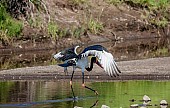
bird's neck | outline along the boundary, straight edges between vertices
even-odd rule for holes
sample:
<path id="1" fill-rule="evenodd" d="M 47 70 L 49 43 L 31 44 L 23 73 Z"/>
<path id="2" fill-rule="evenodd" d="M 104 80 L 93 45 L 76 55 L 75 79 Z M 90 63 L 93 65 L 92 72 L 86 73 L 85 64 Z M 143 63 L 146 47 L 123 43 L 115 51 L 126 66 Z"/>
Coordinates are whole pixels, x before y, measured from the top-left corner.
<path id="1" fill-rule="evenodd" d="M 87 71 L 91 71 L 93 68 L 93 63 L 94 63 L 96 59 L 97 58 L 93 57 L 91 59 L 90 67 L 86 68 Z"/>

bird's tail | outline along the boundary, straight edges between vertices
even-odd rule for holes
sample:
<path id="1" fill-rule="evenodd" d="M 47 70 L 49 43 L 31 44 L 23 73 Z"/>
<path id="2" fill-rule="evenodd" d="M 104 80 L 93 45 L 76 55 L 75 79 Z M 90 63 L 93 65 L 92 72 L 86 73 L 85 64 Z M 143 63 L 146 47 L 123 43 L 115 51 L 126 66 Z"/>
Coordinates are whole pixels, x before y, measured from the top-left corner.
<path id="1" fill-rule="evenodd" d="M 72 66 L 67 63 L 65 63 L 63 64 L 59 64 L 57 65 L 63 67 L 67 67 Z"/>

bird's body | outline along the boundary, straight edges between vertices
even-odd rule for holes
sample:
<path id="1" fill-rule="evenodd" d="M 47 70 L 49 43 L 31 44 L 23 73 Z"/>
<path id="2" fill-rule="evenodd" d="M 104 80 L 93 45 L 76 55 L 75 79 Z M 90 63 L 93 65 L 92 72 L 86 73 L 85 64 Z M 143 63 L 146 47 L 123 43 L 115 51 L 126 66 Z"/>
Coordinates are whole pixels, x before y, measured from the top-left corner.
<path id="1" fill-rule="evenodd" d="M 88 58 L 86 57 L 84 58 L 78 59 L 76 63 L 76 68 L 78 68 L 83 69 L 88 68 Z"/>
<path id="2" fill-rule="evenodd" d="M 76 68 L 80 68 L 82 71 L 82 86 L 91 90 L 95 92 L 97 92 L 96 91 L 84 85 L 84 72 L 85 70 L 90 71 L 93 69 L 93 64 L 96 63 L 99 67 L 103 68 L 106 73 L 110 76 L 115 76 L 115 77 L 119 75 L 119 73 L 121 73 L 117 66 L 117 65 L 113 58 L 112 54 L 108 52 L 106 48 L 100 45 L 94 45 L 87 47 L 79 54 L 78 55 L 76 51 L 79 46 L 77 46 L 73 48 L 67 49 L 58 53 L 54 55 L 54 58 L 60 60 L 64 62 L 64 64 L 59 64 L 59 66 L 63 66 L 66 70 L 68 66 L 73 66 L 73 71 L 71 79 L 70 84 L 72 84 L 72 80 L 74 72 Z M 88 60 L 89 56 L 91 58 L 90 61 Z M 90 62 L 90 66 L 89 68 L 89 64 Z"/>

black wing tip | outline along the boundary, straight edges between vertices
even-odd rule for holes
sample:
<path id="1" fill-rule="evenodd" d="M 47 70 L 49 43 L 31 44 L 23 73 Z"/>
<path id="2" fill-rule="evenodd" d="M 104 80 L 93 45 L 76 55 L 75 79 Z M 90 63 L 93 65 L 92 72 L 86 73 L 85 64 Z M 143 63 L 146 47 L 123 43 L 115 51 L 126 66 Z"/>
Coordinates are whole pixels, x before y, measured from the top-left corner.
<path id="1" fill-rule="evenodd" d="M 117 69 L 119 73 L 122 73 L 118 68 Z"/>
<path id="2" fill-rule="evenodd" d="M 115 75 L 108 75 L 113 78 L 113 76 L 116 77 L 118 76 Z"/>
<path id="3" fill-rule="evenodd" d="M 116 68 L 119 74 L 120 73 L 122 72 L 120 70 L 117 66 L 116 64 Z"/>

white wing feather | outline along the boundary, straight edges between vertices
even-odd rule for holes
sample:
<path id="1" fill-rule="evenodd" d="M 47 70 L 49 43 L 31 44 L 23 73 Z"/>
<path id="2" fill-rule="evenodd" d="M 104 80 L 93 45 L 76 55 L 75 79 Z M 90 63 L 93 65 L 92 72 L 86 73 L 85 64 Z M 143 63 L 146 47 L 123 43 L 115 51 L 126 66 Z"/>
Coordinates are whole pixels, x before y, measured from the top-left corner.
<path id="1" fill-rule="evenodd" d="M 53 56 L 55 57 L 53 58 L 58 59 L 64 56 L 65 55 L 61 55 L 61 52 L 58 53 Z"/>
<path id="2" fill-rule="evenodd" d="M 116 65 L 112 55 L 110 53 L 103 51 L 101 54 L 101 59 L 100 60 L 101 64 L 103 67 L 105 71 L 105 73 L 106 71 L 108 75 L 111 76 L 115 76 L 115 78 L 118 74 L 118 71 L 116 67 L 118 66 Z"/>
<path id="3" fill-rule="evenodd" d="M 90 51 L 86 51 L 86 52 L 82 54 L 82 57 L 89 56 L 87 55 L 92 55 L 98 58 L 99 61 L 102 66 L 107 74 L 110 76 L 115 76 L 115 77 L 119 75 L 118 73 L 121 73 L 117 66 L 117 65 L 113 58 L 112 54 L 107 52 L 103 50 L 104 51 L 89 50 Z"/>

